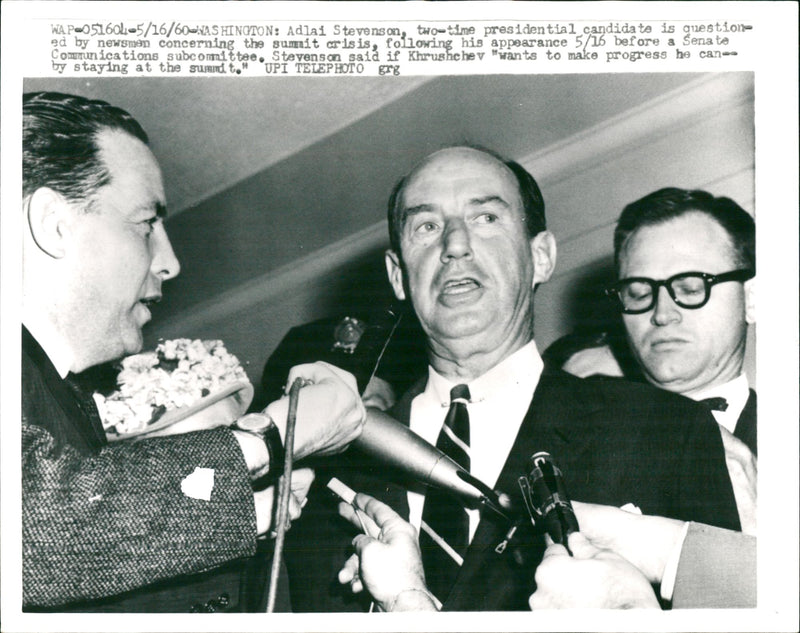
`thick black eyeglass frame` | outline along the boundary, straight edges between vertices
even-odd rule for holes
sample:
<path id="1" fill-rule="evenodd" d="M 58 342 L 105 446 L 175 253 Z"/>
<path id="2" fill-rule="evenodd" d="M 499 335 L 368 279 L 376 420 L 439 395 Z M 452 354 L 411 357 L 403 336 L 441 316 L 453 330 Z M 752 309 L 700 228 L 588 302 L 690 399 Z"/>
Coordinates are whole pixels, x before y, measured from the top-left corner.
<path id="1" fill-rule="evenodd" d="M 717 284 L 732 281 L 744 282 L 752 278 L 755 273 L 750 269 L 737 269 L 726 273 L 712 274 L 696 271 L 692 271 L 680 273 L 664 280 L 656 280 L 644 277 L 633 277 L 622 279 L 613 284 L 605 289 L 605 294 L 616 301 L 622 313 L 627 314 L 642 314 L 652 309 L 656 303 L 660 286 L 665 287 L 673 301 L 679 306 L 685 309 L 698 309 L 703 307 L 710 299 L 712 287 Z M 700 277 L 704 284 L 705 297 L 702 302 L 695 304 L 685 304 L 677 298 L 671 283 L 687 277 Z M 632 282 L 639 282 L 648 284 L 651 289 L 651 303 L 645 308 L 633 309 L 625 307 L 620 294 L 624 286 Z"/>

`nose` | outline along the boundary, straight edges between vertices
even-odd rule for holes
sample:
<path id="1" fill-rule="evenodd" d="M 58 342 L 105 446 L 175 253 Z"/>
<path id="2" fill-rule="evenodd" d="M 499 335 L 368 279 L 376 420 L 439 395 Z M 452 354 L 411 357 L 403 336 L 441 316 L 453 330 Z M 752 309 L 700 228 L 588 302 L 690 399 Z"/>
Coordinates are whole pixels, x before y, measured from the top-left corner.
<path id="1" fill-rule="evenodd" d="M 662 286 L 658 288 L 655 305 L 651 317 L 651 324 L 658 326 L 662 326 L 674 322 L 679 322 L 681 318 L 680 308 L 675 304 L 666 287 Z"/>
<path id="2" fill-rule="evenodd" d="M 443 263 L 456 259 L 472 256 L 470 235 L 466 223 L 461 219 L 455 219 L 448 222 L 443 233 L 443 246 L 441 258 Z"/>
<path id="3" fill-rule="evenodd" d="M 153 236 L 153 257 L 151 265 L 151 272 L 163 281 L 176 277 L 180 271 L 180 264 L 175 254 L 163 223 L 159 222 L 155 228 Z"/>

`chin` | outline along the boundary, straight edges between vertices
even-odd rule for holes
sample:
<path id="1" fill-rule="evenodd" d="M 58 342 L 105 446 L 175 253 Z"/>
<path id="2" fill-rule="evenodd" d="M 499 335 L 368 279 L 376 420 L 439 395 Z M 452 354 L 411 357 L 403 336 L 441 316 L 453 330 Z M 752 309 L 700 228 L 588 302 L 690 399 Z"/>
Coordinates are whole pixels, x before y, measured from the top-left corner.
<path id="1" fill-rule="evenodd" d="M 490 336 L 494 330 L 492 323 L 488 323 L 482 318 L 479 320 L 472 317 L 466 317 L 462 318 L 456 318 L 445 321 L 439 329 L 447 338 L 464 338 L 477 335 L 486 336 Z"/>
<path id="2" fill-rule="evenodd" d="M 128 332 L 122 339 L 121 343 L 123 350 L 123 355 L 127 356 L 138 353 L 142 350 L 143 344 L 143 336 L 140 328 L 135 328 Z"/>

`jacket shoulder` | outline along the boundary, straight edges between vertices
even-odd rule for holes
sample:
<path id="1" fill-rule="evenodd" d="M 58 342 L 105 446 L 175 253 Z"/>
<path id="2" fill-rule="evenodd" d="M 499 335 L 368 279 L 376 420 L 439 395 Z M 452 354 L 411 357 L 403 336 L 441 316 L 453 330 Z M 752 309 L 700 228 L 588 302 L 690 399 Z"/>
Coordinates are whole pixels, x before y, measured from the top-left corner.
<path id="1" fill-rule="evenodd" d="M 713 417 L 703 406 L 684 396 L 661 389 L 648 384 L 613 377 L 593 378 L 581 378 L 559 371 L 547 371 L 542 377 L 537 393 L 551 398 L 579 404 L 586 408 L 604 412 L 604 417 L 620 421 L 631 420 L 639 424 L 651 423 L 673 427 L 699 423 L 717 429 Z"/>

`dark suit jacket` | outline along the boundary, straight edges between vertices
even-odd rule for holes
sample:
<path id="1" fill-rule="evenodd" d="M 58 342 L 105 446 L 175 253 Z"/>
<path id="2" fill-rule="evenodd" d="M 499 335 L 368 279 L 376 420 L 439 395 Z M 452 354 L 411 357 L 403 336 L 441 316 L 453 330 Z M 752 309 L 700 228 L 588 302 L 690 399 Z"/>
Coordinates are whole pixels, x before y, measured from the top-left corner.
<path id="1" fill-rule="evenodd" d="M 736 530 L 741 529 L 718 428 L 710 413 L 689 399 L 644 385 L 617 380 L 586 381 L 559 371 L 544 373 L 495 487 L 519 501 L 517 478 L 526 471 L 528 458 L 537 451 L 548 451 L 560 465 L 570 496 L 577 500 L 619 506 L 632 502 L 645 513 L 696 521 Z M 335 505 L 321 491 L 332 473 L 356 490 L 379 496 L 407 518 L 406 480 L 364 456 L 348 450 L 328 472 L 319 468 L 312 499 L 290 534 L 294 542 L 287 548 L 294 611 L 357 610 L 365 606 L 338 585 L 334 577 L 346 558 L 353 530 L 335 515 Z M 484 512 L 450 596 L 443 601 L 445 610 L 526 610 L 529 595 L 535 590 L 534 573 L 544 548 L 542 537 L 525 524 L 504 554 L 494 552 L 509 526 L 490 513 Z M 421 391 L 421 386 L 404 397 L 393 413 L 407 424 L 411 400 Z"/>
<path id="2" fill-rule="evenodd" d="M 130 611 L 187 611 L 227 592 L 232 606 L 240 601 L 242 559 L 256 552 L 254 508 L 247 470 L 237 443 L 228 429 L 219 429 L 133 443 L 107 444 L 101 425 L 92 422 L 81 409 L 77 398 L 33 337 L 23 327 L 22 382 L 23 608 L 27 610 Z M 209 502 L 190 498 L 181 493 L 181 481 L 199 467 L 214 469 L 214 488 Z M 212 573 L 197 574 L 223 564 L 238 560 Z"/>
<path id="3" fill-rule="evenodd" d="M 734 430 L 734 436 L 740 439 L 749 447 L 753 454 L 757 456 L 757 399 L 756 392 L 751 389 L 744 408 L 741 413 Z"/>

